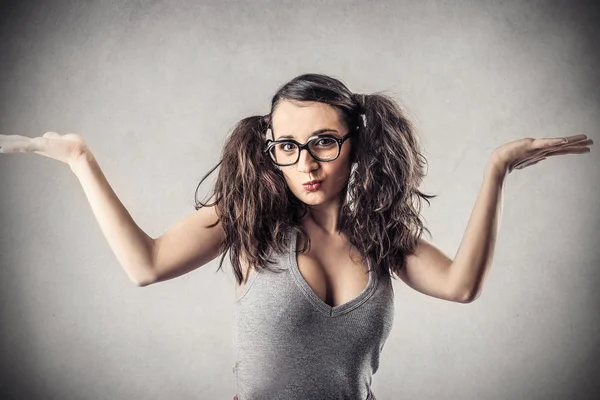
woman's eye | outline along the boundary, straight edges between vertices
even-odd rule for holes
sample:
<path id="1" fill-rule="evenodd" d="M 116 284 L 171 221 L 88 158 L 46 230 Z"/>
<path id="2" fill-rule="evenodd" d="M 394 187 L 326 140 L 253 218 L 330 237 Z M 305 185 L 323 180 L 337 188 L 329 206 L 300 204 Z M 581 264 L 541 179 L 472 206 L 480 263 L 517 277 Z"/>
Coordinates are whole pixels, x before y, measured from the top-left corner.
<path id="1" fill-rule="evenodd" d="M 290 151 L 291 149 L 285 146 L 294 146 L 293 144 L 289 143 L 283 143 L 279 145 L 280 150 L 286 151 Z"/>
<path id="2" fill-rule="evenodd" d="M 331 138 L 322 138 L 317 141 L 317 144 L 321 146 L 329 146 L 333 145 L 335 141 Z"/>

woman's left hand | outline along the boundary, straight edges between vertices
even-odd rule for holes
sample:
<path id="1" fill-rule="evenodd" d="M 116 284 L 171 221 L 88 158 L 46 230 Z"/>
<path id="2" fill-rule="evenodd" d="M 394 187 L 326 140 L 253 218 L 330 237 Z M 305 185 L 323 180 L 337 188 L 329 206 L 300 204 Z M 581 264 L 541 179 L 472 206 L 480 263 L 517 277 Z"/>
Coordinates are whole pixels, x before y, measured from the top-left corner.
<path id="1" fill-rule="evenodd" d="M 589 146 L 593 144 L 592 140 L 587 138 L 585 134 L 574 135 L 574 136 L 554 138 L 525 138 L 507 143 L 493 150 L 491 161 L 496 166 L 509 173 L 516 169 L 521 169 L 535 164 L 546 159 L 547 157 L 565 154 L 578 154 L 591 152 Z"/>

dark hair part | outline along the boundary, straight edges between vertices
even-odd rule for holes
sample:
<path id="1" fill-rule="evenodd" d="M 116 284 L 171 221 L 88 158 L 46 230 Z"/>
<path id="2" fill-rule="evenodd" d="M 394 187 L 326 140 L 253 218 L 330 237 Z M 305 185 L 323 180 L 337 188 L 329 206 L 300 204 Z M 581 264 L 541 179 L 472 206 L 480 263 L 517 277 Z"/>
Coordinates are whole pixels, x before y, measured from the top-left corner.
<path id="1" fill-rule="evenodd" d="M 351 172 L 349 181 L 340 195 L 346 196 L 340 211 L 339 228 L 364 257 L 368 257 L 379 273 L 397 273 L 405 264 L 405 256 L 413 253 L 423 232 L 431 233 L 420 219 L 421 199 L 428 201 L 438 195 L 426 195 L 418 190 L 423 178 L 426 159 L 422 156 L 419 142 L 413 126 L 405 116 L 397 102 L 384 93 L 354 94 L 340 80 L 321 74 L 304 74 L 293 79 L 279 88 L 271 100 L 270 114 L 250 116 L 238 122 L 227 139 L 222 152 L 221 161 L 204 176 L 197 187 L 222 163 L 214 189 L 214 203 L 197 203 L 195 208 L 216 205 L 219 220 L 206 228 L 214 227 L 220 220 L 226 235 L 218 270 L 222 268 L 226 252 L 230 249 L 230 259 L 238 285 L 243 281 L 240 256 L 259 272 L 264 269 L 275 272 L 270 266 L 269 251 L 283 252 L 288 245 L 286 232 L 291 229 L 303 236 L 305 246 L 298 252 L 303 252 L 310 248 L 310 239 L 300 220 L 306 212 L 306 206 L 289 189 L 282 173 L 264 151 L 267 129 L 271 127 L 271 115 L 282 100 L 311 101 L 326 103 L 335 108 L 343 124 L 352 131 Z"/>

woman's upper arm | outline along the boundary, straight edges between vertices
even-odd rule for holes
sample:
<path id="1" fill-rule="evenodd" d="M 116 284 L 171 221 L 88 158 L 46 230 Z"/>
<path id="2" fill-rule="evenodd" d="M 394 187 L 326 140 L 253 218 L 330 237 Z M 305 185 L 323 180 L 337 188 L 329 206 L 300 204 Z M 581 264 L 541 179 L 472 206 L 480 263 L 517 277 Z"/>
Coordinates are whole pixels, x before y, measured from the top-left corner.
<path id="1" fill-rule="evenodd" d="M 147 284 L 159 282 L 178 277 L 204 265 L 220 255 L 220 248 L 225 239 L 225 233 L 220 222 L 212 228 L 205 228 L 205 226 L 212 224 L 218 220 L 215 205 L 202 207 L 174 224 L 160 236 L 154 240 L 152 269 L 153 281 Z"/>

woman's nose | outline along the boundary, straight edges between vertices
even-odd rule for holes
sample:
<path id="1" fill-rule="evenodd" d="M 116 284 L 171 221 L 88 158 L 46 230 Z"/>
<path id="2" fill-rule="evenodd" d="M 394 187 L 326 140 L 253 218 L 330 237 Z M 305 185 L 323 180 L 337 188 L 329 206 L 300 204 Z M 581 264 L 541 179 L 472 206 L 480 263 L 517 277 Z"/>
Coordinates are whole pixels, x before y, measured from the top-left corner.
<path id="1" fill-rule="evenodd" d="M 314 170 L 317 165 L 318 167 L 318 161 L 314 159 L 310 153 L 305 148 L 300 154 L 297 169 L 301 172 L 308 172 Z"/>

